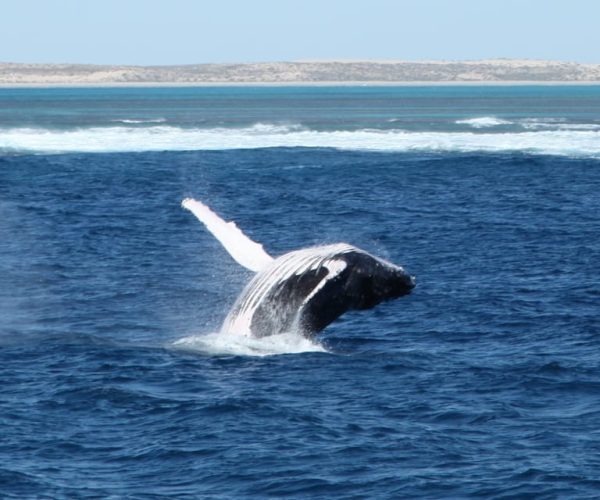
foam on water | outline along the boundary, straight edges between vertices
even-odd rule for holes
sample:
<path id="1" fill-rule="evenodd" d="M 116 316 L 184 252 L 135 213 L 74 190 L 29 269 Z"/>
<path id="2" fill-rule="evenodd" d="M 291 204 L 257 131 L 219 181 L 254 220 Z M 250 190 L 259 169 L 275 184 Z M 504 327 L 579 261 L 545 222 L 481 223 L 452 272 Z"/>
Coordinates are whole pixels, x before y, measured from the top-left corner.
<path id="1" fill-rule="evenodd" d="M 568 122 L 563 118 L 526 118 L 516 119 L 513 121 L 499 118 L 492 116 L 485 116 L 483 117 L 478 117 L 458 120 L 453 123 L 459 125 L 467 125 L 475 129 L 480 129 L 512 125 L 527 131 L 600 131 L 600 123 L 572 123 Z"/>
<path id="2" fill-rule="evenodd" d="M 72 130 L 56 130 L 37 128 L 13 128 L 0 131 L 0 152 L 54 153 L 75 152 L 123 152 L 246 149 L 280 147 L 309 147 L 390 152 L 422 151 L 461 152 L 510 152 L 517 151 L 556 155 L 587 157 L 600 157 L 600 130 L 545 130 L 497 133 L 455 132 L 412 132 L 401 130 L 366 129 L 351 131 L 316 131 L 297 126 L 258 124 L 250 127 L 238 128 L 184 128 L 169 126 L 127 127 L 123 126 L 83 128 Z"/>
<path id="3" fill-rule="evenodd" d="M 464 125 L 468 125 L 474 128 L 485 128 L 498 126 L 503 125 L 509 125 L 513 123 L 513 122 L 503 119 L 498 118 L 493 116 L 483 116 L 485 117 L 480 117 L 458 120 L 454 123 Z"/>
<path id="4" fill-rule="evenodd" d="M 586 131 L 594 131 L 600 130 L 600 123 L 568 123 L 563 119 L 550 118 L 542 119 L 536 119 L 532 118 L 530 119 L 524 119 L 519 121 L 520 126 L 527 130 L 545 130 Z"/>
<path id="5" fill-rule="evenodd" d="M 115 122 L 126 124 L 135 124 L 156 123 L 162 123 L 166 122 L 166 118 L 158 118 L 154 119 L 116 119 L 112 121 Z"/>
<path id="6" fill-rule="evenodd" d="M 258 357 L 286 354 L 295 354 L 309 352 L 328 352 L 323 346 L 295 332 L 290 332 L 258 338 L 241 335 L 217 332 L 213 333 L 185 337 L 172 343 L 171 347 L 178 350 L 207 355 L 260 356 Z"/>

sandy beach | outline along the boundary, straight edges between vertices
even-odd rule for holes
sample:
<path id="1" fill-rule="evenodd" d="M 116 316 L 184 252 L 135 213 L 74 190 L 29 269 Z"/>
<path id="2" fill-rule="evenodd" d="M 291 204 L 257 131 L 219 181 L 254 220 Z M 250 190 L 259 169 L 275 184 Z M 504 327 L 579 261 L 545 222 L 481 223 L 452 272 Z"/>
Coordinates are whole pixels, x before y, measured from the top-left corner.
<path id="1" fill-rule="evenodd" d="M 46 88 L 116 88 L 183 87 L 306 87 L 434 87 L 457 87 L 464 86 L 468 87 L 487 86 L 491 87 L 499 86 L 600 86 L 600 80 L 591 81 L 488 81 L 454 82 L 438 81 L 434 82 L 430 81 L 392 82 L 372 81 L 366 82 L 362 81 L 344 82 L 329 81 L 319 82 L 238 82 L 138 82 L 68 83 L 0 83 L 0 89 L 16 89 L 21 88 L 25 89 Z"/>

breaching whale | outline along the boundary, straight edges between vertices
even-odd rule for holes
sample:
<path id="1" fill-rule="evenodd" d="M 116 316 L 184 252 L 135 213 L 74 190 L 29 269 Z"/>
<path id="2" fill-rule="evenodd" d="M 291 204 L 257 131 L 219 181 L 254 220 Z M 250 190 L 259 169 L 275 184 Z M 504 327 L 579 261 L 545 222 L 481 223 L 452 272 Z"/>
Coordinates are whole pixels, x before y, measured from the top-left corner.
<path id="1" fill-rule="evenodd" d="M 221 243 L 229 253 L 239 264 L 256 273 L 237 299 L 221 328 L 222 332 L 258 337 L 298 330 L 308 338 L 319 332 L 346 311 L 372 308 L 381 302 L 409 294 L 415 285 L 415 280 L 401 267 L 372 255 L 351 245 L 344 243 L 312 247 L 289 252 L 277 258 L 273 258 L 264 250 L 262 245 L 251 240 L 232 222 L 226 222 L 204 204 L 191 198 L 182 200 L 182 206 L 192 212 Z"/>

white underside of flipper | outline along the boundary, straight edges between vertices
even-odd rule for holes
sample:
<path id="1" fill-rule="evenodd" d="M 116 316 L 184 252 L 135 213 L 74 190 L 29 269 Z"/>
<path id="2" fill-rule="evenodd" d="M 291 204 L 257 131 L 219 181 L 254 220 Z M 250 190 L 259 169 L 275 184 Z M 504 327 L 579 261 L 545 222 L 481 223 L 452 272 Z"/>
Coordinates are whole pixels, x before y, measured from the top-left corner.
<path id="1" fill-rule="evenodd" d="M 222 219 L 206 205 L 192 198 L 187 198 L 182 201 L 182 206 L 192 212 L 224 247 L 233 258 L 237 262 L 251 271 L 258 272 L 264 269 L 275 260 L 264 250 L 262 245 L 252 240 L 248 237 L 238 228 L 234 222 L 228 222 Z"/>

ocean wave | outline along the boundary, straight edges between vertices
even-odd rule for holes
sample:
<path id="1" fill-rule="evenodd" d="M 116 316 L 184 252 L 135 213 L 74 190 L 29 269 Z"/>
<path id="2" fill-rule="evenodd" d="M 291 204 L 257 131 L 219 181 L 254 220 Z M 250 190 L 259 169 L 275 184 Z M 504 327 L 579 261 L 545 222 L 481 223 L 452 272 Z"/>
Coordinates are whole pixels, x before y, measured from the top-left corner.
<path id="1" fill-rule="evenodd" d="M 295 332 L 286 333 L 259 338 L 228 334 L 216 333 L 201 335 L 194 335 L 177 340 L 170 345 L 174 349 L 194 353 L 212 356 L 219 355 L 250 356 L 257 356 L 261 357 L 285 354 L 295 354 L 309 352 L 327 352 L 323 346 L 310 340 Z"/>
<path id="2" fill-rule="evenodd" d="M 462 125 L 468 125 L 474 128 L 486 128 L 499 126 L 504 125 L 510 125 L 514 122 L 508 120 L 502 119 L 492 116 L 486 116 L 480 117 L 458 120 L 454 122 L 457 124 Z"/>
<path id="3" fill-rule="evenodd" d="M 475 129 L 491 128 L 501 126 L 508 126 L 519 127 L 526 131 L 562 130 L 567 131 L 596 131 L 600 130 L 600 123 L 575 123 L 569 122 L 564 118 L 524 118 L 512 120 L 503 119 L 492 116 L 478 117 L 458 120 L 453 123 L 460 125 L 467 125 Z"/>
<path id="4" fill-rule="evenodd" d="M 141 124 L 158 123 L 162 123 L 166 122 L 166 118 L 158 118 L 154 119 L 118 119 L 112 120 L 113 122 L 127 124 Z"/>
<path id="5" fill-rule="evenodd" d="M 585 131 L 589 131 L 600 130 L 600 123 L 569 123 L 562 119 L 551 118 L 543 119 L 537 119 L 531 118 L 529 119 L 524 119 L 519 121 L 519 125 L 528 130 L 555 130 L 578 131 L 576 130 Z"/>
<path id="6" fill-rule="evenodd" d="M 498 133 L 464 132 L 419 132 L 400 130 L 365 129 L 352 131 L 316 131 L 296 125 L 257 124 L 249 127 L 239 128 L 183 128 L 165 125 L 142 127 L 128 127 L 124 126 L 83 128 L 72 130 L 64 130 L 33 128 L 16 128 L 0 130 L 0 152 L 11 153 L 123 152 L 244 149 L 283 147 L 332 148 L 347 150 L 356 150 L 390 152 L 431 151 L 436 152 L 526 152 L 543 154 L 592 157 L 600 157 L 600 130 L 534 130 Z"/>

